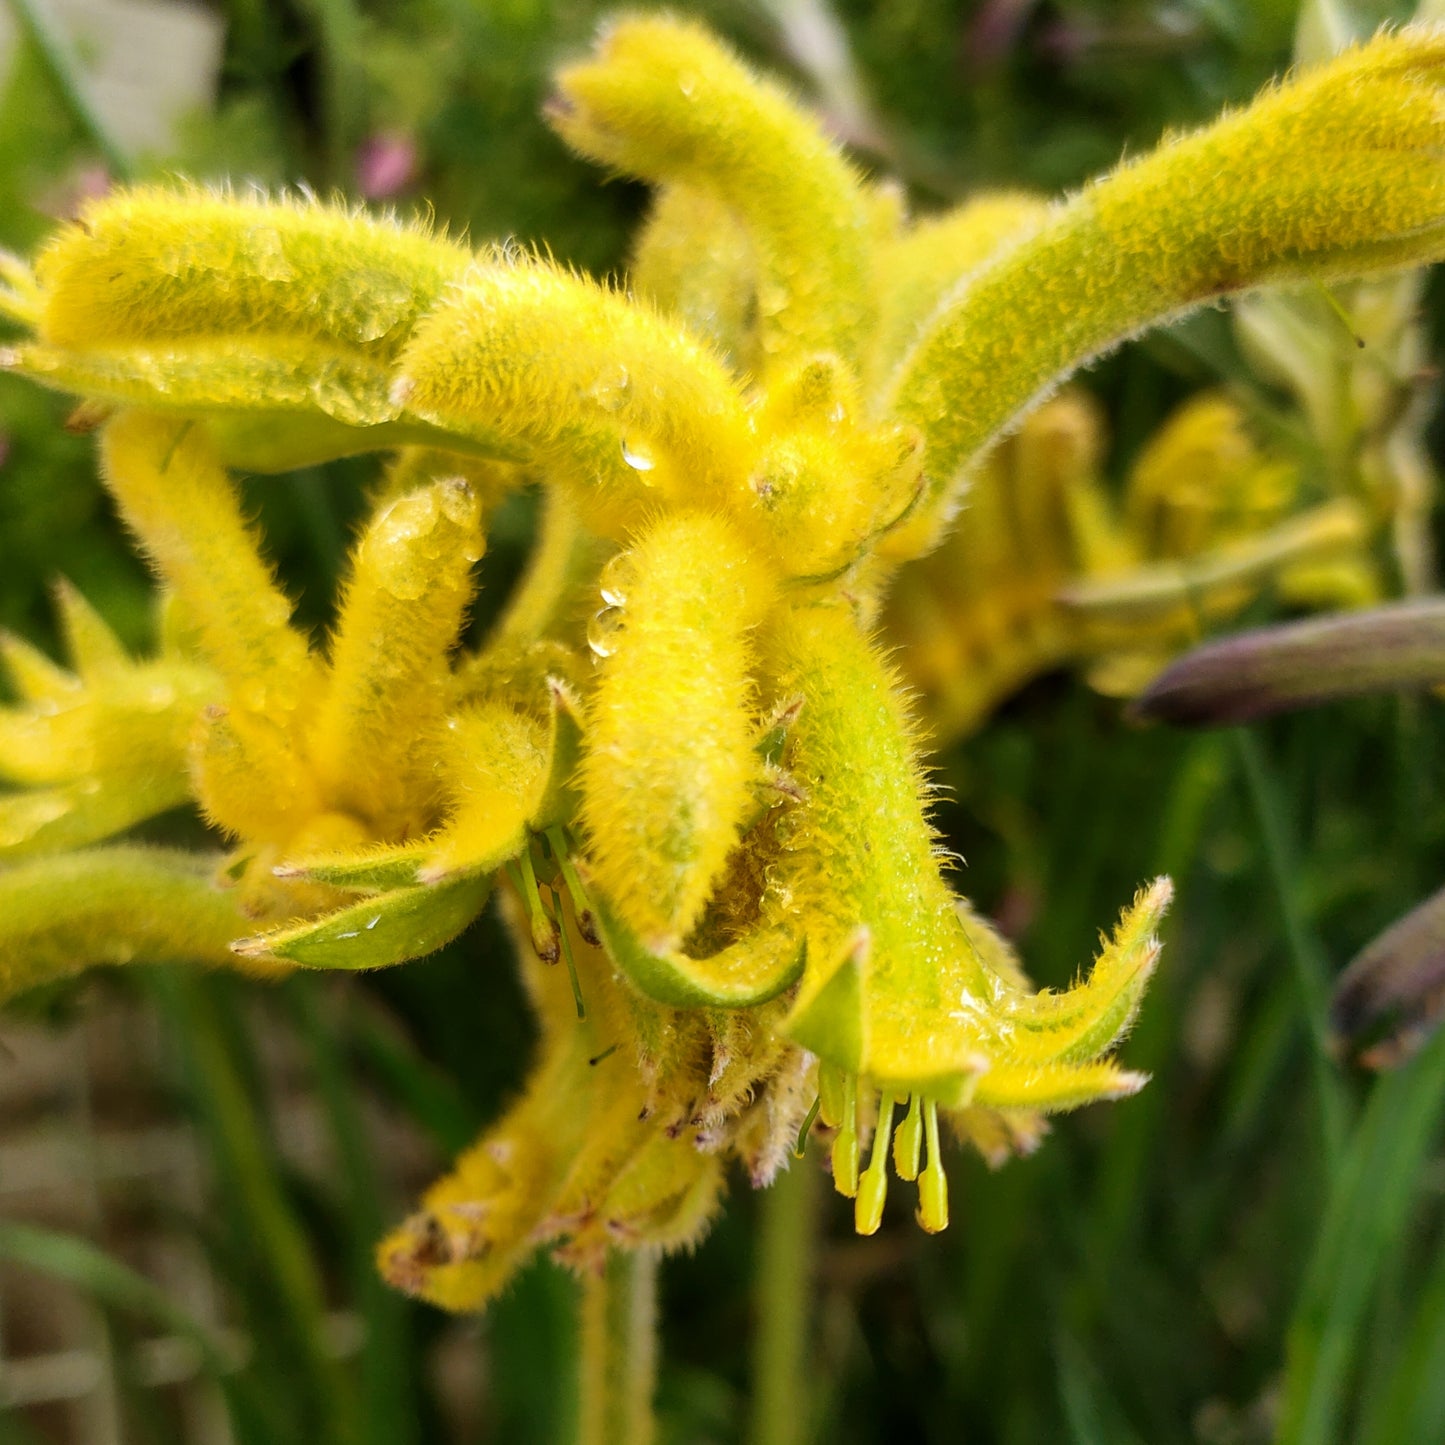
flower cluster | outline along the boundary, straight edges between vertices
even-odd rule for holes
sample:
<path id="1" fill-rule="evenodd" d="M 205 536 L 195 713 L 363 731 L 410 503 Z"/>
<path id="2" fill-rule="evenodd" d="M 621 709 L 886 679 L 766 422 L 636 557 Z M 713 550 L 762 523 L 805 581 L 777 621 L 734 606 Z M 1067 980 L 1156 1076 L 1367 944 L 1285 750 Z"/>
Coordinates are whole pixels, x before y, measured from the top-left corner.
<path id="1" fill-rule="evenodd" d="M 982 458 L 1065 374 L 1141 327 L 1248 285 L 1417 264 L 1445 249 L 1444 35 L 1406 30 L 1350 53 L 1053 206 L 993 196 L 914 224 L 892 188 L 866 183 L 804 112 L 692 23 L 650 16 L 616 21 L 589 58 L 561 70 L 550 119 L 576 151 L 659 188 L 623 291 L 511 246 L 478 252 L 424 229 L 312 202 L 143 187 L 96 201 L 27 265 L 5 262 L 3 307 L 28 333 L 6 357 L 11 368 L 81 398 L 74 424 L 98 428 L 105 485 L 162 583 L 158 654 L 135 662 L 79 597 L 59 594 L 73 672 L 9 638 L 4 653 L 21 700 L 0 716 L 0 961 L 3 992 L 88 965 L 140 957 L 238 964 L 256 971 L 376 968 L 424 955 L 461 933 L 497 892 L 542 1028 L 527 1089 L 380 1250 L 388 1278 L 450 1308 L 478 1307 L 539 1244 L 582 1266 L 613 1250 L 691 1241 L 714 1210 L 727 1158 L 765 1184 L 815 1123 L 830 1135 L 833 1176 L 865 1234 L 879 1227 L 890 1170 L 916 1183 L 923 1227 L 948 1221 L 940 1121 L 996 1160 L 1037 1140 L 1043 1114 L 1133 1092 L 1144 1081 L 1112 1058 L 1156 963 L 1167 881 L 1141 891 L 1085 979 L 1064 992 L 1033 991 L 1008 945 L 948 886 L 907 705 L 874 637 L 894 573 L 943 539 Z M 247 521 L 232 476 L 374 450 L 392 453 L 324 646 L 304 637 Z M 493 507 L 519 485 L 543 488 L 542 520 L 529 569 L 480 650 L 458 645 Z M 184 855 L 108 840 L 189 798 L 225 842 L 213 856 Z"/>

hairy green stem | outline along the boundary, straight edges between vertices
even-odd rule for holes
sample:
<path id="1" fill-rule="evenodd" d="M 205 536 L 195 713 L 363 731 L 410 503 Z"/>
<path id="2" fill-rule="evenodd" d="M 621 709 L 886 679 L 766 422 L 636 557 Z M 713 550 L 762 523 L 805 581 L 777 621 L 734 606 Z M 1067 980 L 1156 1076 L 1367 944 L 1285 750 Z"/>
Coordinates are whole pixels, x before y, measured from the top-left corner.
<path id="1" fill-rule="evenodd" d="M 653 1403 L 657 1358 L 657 1258 L 647 1252 L 611 1252 L 602 1271 L 585 1279 L 581 1299 L 580 1399 L 577 1445 L 653 1445 L 655 1434 Z"/>
<path id="2" fill-rule="evenodd" d="M 749 1439 L 752 1445 L 804 1445 L 810 1435 L 811 1402 L 806 1388 L 808 1356 L 809 1308 L 812 1292 L 818 1173 L 814 1160 L 795 1161 L 763 1195 L 755 1286 L 756 1316 L 754 1335 L 753 1392 Z"/>

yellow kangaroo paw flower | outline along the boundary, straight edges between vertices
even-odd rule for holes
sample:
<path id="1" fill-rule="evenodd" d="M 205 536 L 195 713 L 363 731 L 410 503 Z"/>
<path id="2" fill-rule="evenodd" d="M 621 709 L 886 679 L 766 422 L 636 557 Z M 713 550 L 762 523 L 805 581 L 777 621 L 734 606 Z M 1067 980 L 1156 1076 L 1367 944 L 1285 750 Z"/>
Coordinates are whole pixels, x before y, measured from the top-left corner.
<path id="1" fill-rule="evenodd" d="M 1298 486 L 1297 469 L 1283 458 L 1264 455 L 1251 436 L 1243 409 L 1231 397 L 1208 391 L 1177 408 L 1149 440 L 1128 474 L 1122 518 L 1142 556 L 1158 559 L 1191 557 L 1222 541 L 1258 531 L 1276 521 L 1294 499 Z"/>
<path id="2" fill-rule="evenodd" d="M 765 634 L 771 680 L 781 696 L 803 695 L 804 703 L 790 730 L 787 764 L 802 791 L 802 799 L 783 810 L 776 825 L 782 852 L 774 868 L 773 907 L 808 933 L 809 960 L 786 1033 L 822 1058 L 908 1094 L 917 1086 L 942 1095 L 966 1089 L 989 1035 L 957 1017 L 960 996 L 988 997 L 987 976 L 955 912 L 953 896 L 941 877 L 923 805 L 923 787 L 911 733 L 892 680 L 844 606 L 793 608 Z"/>
<path id="3" fill-rule="evenodd" d="M 166 662 L 142 663 L 115 677 L 108 686 L 88 691 L 61 709 L 0 709 L 0 776 L 32 786 L 90 779 L 185 786 L 186 748 L 197 715 L 206 698 L 215 694 L 216 680 L 204 669 Z"/>
<path id="4" fill-rule="evenodd" d="M 228 945 L 243 923 L 232 895 L 215 886 L 218 857 L 133 847 L 113 847 L 27 862 L 0 871 L 0 999 L 95 966 L 147 961 L 238 965 Z"/>
<path id="5" fill-rule="evenodd" d="M 525 481 L 524 471 L 514 463 L 426 445 L 411 445 L 400 448 L 393 454 L 369 499 L 374 513 L 407 495 L 447 478 L 461 478 L 478 498 L 483 522 L 487 520 L 495 508 Z"/>
<path id="6" fill-rule="evenodd" d="M 452 1173 L 428 1190 L 421 1209 L 378 1250 L 381 1270 L 393 1284 L 451 1310 L 480 1309 L 539 1244 L 550 1244 L 557 1259 L 580 1268 L 590 1267 L 605 1247 L 674 1249 L 692 1241 L 714 1211 L 721 1182 L 720 1160 L 700 1154 L 686 1128 L 669 1126 L 646 1108 L 647 1090 L 632 1060 L 639 1045 L 636 1009 L 663 1013 L 619 985 L 607 956 L 575 939 L 589 1010 L 585 1020 L 577 1019 L 563 971 L 531 961 L 523 966 L 543 1030 L 541 1053 L 522 1098 L 459 1159 Z M 504 894 L 504 915 L 526 959 L 529 927 L 520 907 Z"/>
<path id="7" fill-rule="evenodd" d="M 395 424 L 401 410 L 390 396 L 390 368 L 322 342 L 291 339 L 280 356 L 252 350 L 233 336 L 169 340 L 163 345 L 77 350 L 26 342 L 0 355 L 5 367 L 59 391 L 195 419 L 215 414 L 213 433 L 229 464 L 276 472 L 428 436 L 428 428 Z"/>
<path id="8" fill-rule="evenodd" d="M 230 437 L 229 459 L 294 465 L 366 446 L 349 429 L 391 420 L 397 413 L 389 395 L 390 367 L 416 321 L 472 260 L 466 248 L 417 227 L 371 218 L 352 210 L 300 200 L 245 200 L 195 187 L 125 189 L 88 205 L 79 222 L 58 232 L 36 259 L 36 343 L 20 347 L 11 364 L 63 389 L 186 412 L 310 411 L 321 426 L 277 418 L 267 423 L 274 437 L 243 425 Z"/>
<path id="9" fill-rule="evenodd" d="M 305 640 L 290 624 L 291 604 L 278 587 L 243 516 L 236 488 L 216 459 L 202 428 L 169 418 L 134 412 L 120 415 L 106 427 L 101 447 L 104 478 L 126 521 L 197 630 L 197 645 L 226 683 L 230 704 L 282 716 L 298 707 L 313 678 Z"/>
<path id="10" fill-rule="evenodd" d="M 201 706 L 217 692 L 217 679 L 204 668 L 173 658 L 134 663 L 122 650 L 117 639 L 78 593 L 66 587 L 59 594 L 62 628 L 84 674 L 70 675 L 29 650 L 11 651 L 29 698 L 22 706 L 0 709 L 0 777 L 35 790 L 0 795 L 0 854 L 16 856 L 94 843 L 188 799 L 187 745 Z"/>
<path id="11" fill-rule="evenodd" d="M 548 116 L 568 144 L 588 157 L 645 179 L 709 190 L 743 217 L 757 252 L 759 327 L 766 366 L 791 365 L 814 351 L 834 351 L 856 364 L 862 352 L 873 303 L 869 206 L 859 178 L 811 116 L 797 107 L 777 86 L 755 76 L 702 26 L 678 18 L 633 16 L 618 20 L 603 32 L 595 58 L 562 68 Z"/>
<path id="12" fill-rule="evenodd" d="M 583 1266 L 599 1264 L 612 1249 L 645 1248 L 668 1251 L 690 1248 L 698 1242 L 718 1210 L 723 1179 L 723 1160 L 664 1135 L 654 1135 L 620 1172 L 588 1219 L 557 1256 Z"/>
<path id="13" fill-rule="evenodd" d="M 751 782 L 761 768 L 754 747 L 751 629 L 772 591 L 767 571 L 727 521 L 715 515 L 685 513 L 664 518 L 608 567 L 600 584 L 605 607 L 591 638 L 600 663 L 598 680 L 588 704 L 585 749 L 580 771 L 582 815 L 594 879 L 615 912 L 657 954 L 675 949 L 698 920 L 752 805 Z"/>
<path id="14" fill-rule="evenodd" d="M 286 846 L 300 829 L 325 808 L 308 763 L 297 749 L 290 718 L 283 712 L 278 719 L 254 710 L 208 703 L 203 709 L 189 749 L 194 797 L 211 823 L 234 837 Z"/>
<path id="15" fill-rule="evenodd" d="M 726 501 L 746 476 L 752 445 L 741 398 L 722 364 L 704 347 L 621 295 L 541 260 L 500 257 L 474 267 L 419 328 L 400 360 L 394 393 L 413 415 L 473 442 L 561 469 L 596 528 L 620 536 L 661 501 Z"/>
<path id="16" fill-rule="evenodd" d="M 759 410 L 758 427 L 767 438 L 748 479 L 748 509 L 742 517 L 763 549 L 787 577 L 814 582 L 833 580 L 862 559 L 879 536 L 900 522 L 916 502 L 924 485 L 922 436 L 915 428 L 867 425 L 855 381 L 834 357 L 818 356 L 779 376 Z"/>
<path id="17" fill-rule="evenodd" d="M 590 1084 L 589 1051 L 598 1047 L 582 1025 L 564 1040 L 548 1040 L 523 1096 L 458 1159 L 450 1173 L 427 1190 L 421 1209 L 379 1244 L 377 1255 L 380 1272 L 394 1286 L 452 1311 L 478 1310 L 495 1295 L 536 1247 L 536 1231 L 553 1206 L 568 1167 L 589 1123 L 589 1111 L 578 1103 Z"/>
<path id="18" fill-rule="evenodd" d="M 40 336 L 53 345 L 76 348 L 119 341 L 230 334 L 255 339 L 292 335 L 321 338 L 385 358 L 395 358 L 417 316 L 471 261 L 469 250 L 420 226 L 377 219 L 355 209 L 296 198 L 244 199 L 194 186 L 123 188 L 86 206 L 78 222 L 62 229 L 39 254 L 34 271 L 43 302 Z"/>
<path id="19" fill-rule="evenodd" d="M 333 806 L 369 820 L 379 835 L 390 836 L 423 828 L 435 788 L 434 753 L 425 740 L 441 731 L 449 660 L 474 589 L 472 569 L 485 548 L 480 528 L 480 500 L 462 478 L 446 478 L 393 501 L 374 516 L 354 548 L 331 649 L 326 685 L 307 723 L 306 744 L 318 782 Z"/>
<path id="20" fill-rule="evenodd" d="M 923 428 L 937 501 L 887 540 L 883 549 L 894 558 L 914 555 L 932 546 L 955 477 L 1016 417 L 1071 371 L 1141 328 L 1220 296 L 1264 283 L 1307 277 L 1340 278 L 1433 260 L 1445 250 L 1445 171 L 1435 159 L 1445 133 L 1439 90 L 1445 58 L 1445 32 L 1408 28 L 1383 36 L 1263 93 L 1251 106 L 1099 179 L 1038 229 L 965 279 L 932 318 L 888 385 L 882 408 Z"/>
<path id="21" fill-rule="evenodd" d="M 187 747 L 193 724 L 215 681 L 202 670 L 162 663 L 138 665 L 114 676 L 94 694 L 73 698 L 62 710 L 0 710 L 0 774 L 40 790 L 0 795 L 0 854 L 16 855 L 79 846 L 98 841 L 188 801 Z"/>
<path id="22" fill-rule="evenodd" d="M 291 605 L 276 584 L 243 517 L 236 489 L 217 459 L 203 430 L 192 424 L 143 413 L 124 413 L 108 424 L 103 436 L 102 459 L 107 483 L 122 512 L 193 627 L 197 649 L 215 669 L 223 685 L 221 698 L 205 711 L 193 752 L 198 797 L 208 814 L 222 827 L 246 837 L 285 837 L 321 804 L 297 745 L 298 716 L 314 695 L 318 675 L 304 639 L 289 623 Z"/>

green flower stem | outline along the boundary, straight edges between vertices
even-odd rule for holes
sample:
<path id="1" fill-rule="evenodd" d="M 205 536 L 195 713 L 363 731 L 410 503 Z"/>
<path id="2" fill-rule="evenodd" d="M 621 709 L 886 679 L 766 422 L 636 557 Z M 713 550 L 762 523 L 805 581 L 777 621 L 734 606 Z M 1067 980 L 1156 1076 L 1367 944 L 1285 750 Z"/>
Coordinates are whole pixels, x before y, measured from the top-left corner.
<path id="1" fill-rule="evenodd" d="M 756 1318 L 754 1333 L 753 1391 L 749 1439 L 752 1445 L 803 1445 L 808 1439 L 812 1404 L 805 1387 L 808 1360 L 809 1304 L 812 1295 L 818 1171 L 814 1160 L 794 1161 L 761 1199 L 761 1225 L 755 1286 Z"/>
<path id="2" fill-rule="evenodd" d="M 1234 732 L 1238 760 L 1257 822 L 1270 874 L 1278 898 L 1288 951 L 1311 1040 L 1311 1060 L 1316 1080 L 1325 1162 L 1332 1178 L 1343 1147 L 1346 1121 L 1344 1092 L 1331 1060 L 1329 1036 L 1329 989 L 1320 944 L 1302 915 L 1293 881 L 1297 874 L 1294 851 L 1286 835 L 1282 802 L 1256 738 L 1243 728 Z"/>
<path id="3" fill-rule="evenodd" d="M 283 1188 L 277 1163 L 257 1110 L 248 1094 L 240 1064 L 228 1044 L 220 997 L 207 981 L 180 970 L 155 969 L 149 977 L 179 1048 L 192 1096 L 216 1163 L 219 1185 L 245 1238 L 260 1294 L 274 1307 L 266 1326 L 277 1334 L 270 1345 L 280 1357 L 290 1357 L 305 1430 L 318 1445 L 349 1445 L 357 1439 L 357 1400 L 353 1384 L 325 1347 L 325 1287 L 311 1245 Z"/>
<path id="4" fill-rule="evenodd" d="M 653 1406 L 657 1359 L 657 1258 L 645 1251 L 613 1252 L 609 1255 L 603 1272 L 585 1279 L 581 1299 L 580 1397 L 578 1445 L 653 1445 L 655 1434 Z"/>

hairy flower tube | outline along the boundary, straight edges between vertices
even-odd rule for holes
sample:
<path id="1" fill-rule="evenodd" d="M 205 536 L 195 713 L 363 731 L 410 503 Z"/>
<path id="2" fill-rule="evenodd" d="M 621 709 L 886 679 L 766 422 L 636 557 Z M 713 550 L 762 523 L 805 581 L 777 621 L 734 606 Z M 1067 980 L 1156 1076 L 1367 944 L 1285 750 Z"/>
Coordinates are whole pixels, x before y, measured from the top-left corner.
<path id="1" fill-rule="evenodd" d="M 1009 196 L 916 224 L 857 172 L 803 110 L 691 22 L 636 16 L 609 25 L 591 56 L 561 70 L 549 115 L 576 151 L 658 188 L 625 291 L 513 248 L 472 251 L 423 229 L 307 201 L 242 199 L 185 187 L 137 188 L 93 203 L 26 264 L 5 262 L 3 308 L 26 332 L 5 356 L 10 369 L 80 397 L 78 420 L 99 429 L 102 477 L 161 582 L 161 641 L 153 659 L 131 660 L 81 601 L 61 593 L 73 672 L 7 641 L 18 701 L 1 713 L 0 984 L 8 993 L 63 972 L 140 957 L 236 963 L 256 971 L 379 968 L 423 955 L 462 933 L 496 892 L 543 1032 L 532 1080 L 379 1252 L 388 1279 L 450 1308 L 480 1307 L 536 1247 L 588 1269 L 613 1249 L 669 1249 L 695 1240 L 716 1207 L 728 1158 L 766 1184 L 811 1127 L 830 1137 L 833 1176 L 865 1234 L 880 1227 L 890 1175 L 917 1182 L 918 1218 L 928 1231 L 948 1223 L 945 1129 L 999 1160 L 1038 1141 L 1045 1114 L 1131 1093 L 1145 1081 L 1114 1059 L 1156 963 L 1167 880 L 1141 889 L 1086 976 L 1066 991 L 1033 990 L 1009 946 L 954 892 L 930 822 L 921 741 L 875 631 L 895 573 L 945 537 L 990 449 L 1071 371 L 1147 325 L 1259 283 L 1423 264 L 1445 249 L 1444 34 L 1411 29 L 1378 39 L 1051 205 Z M 230 475 L 375 450 L 391 454 L 326 640 L 301 634 Z M 542 520 L 529 567 L 481 649 L 459 646 L 493 506 L 524 484 L 543 490 Z M 125 829 L 190 798 L 218 836 L 211 856 L 174 855 L 123 841 Z"/>

